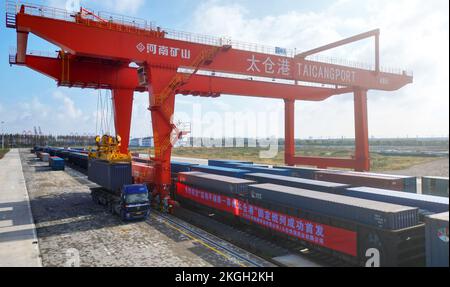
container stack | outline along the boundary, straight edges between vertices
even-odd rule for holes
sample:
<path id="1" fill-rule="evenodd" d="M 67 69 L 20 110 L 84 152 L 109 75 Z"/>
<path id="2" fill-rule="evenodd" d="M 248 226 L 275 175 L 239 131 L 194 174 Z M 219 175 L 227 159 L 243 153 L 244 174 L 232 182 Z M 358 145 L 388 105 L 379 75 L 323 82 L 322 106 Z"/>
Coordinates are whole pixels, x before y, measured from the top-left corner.
<path id="1" fill-rule="evenodd" d="M 244 178 L 245 174 L 250 173 L 250 171 L 248 170 L 243 169 L 231 168 L 215 166 L 202 165 L 198 165 L 196 166 L 192 166 L 191 169 L 193 171 L 199 171 L 207 173 L 220 175 L 233 177 L 240 178 Z"/>
<path id="2" fill-rule="evenodd" d="M 409 176 L 391 175 L 372 173 L 345 171 L 329 170 L 331 171 L 321 171 L 315 172 L 315 179 L 317 180 L 335 182 L 349 184 L 354 187 L 363 186 L 385 189 L 401 191 L 413 193 L 417 193 L 417 182 L 416 177 Z"/>
<path id="3" fill-rule="evenodd" d="M 380 202 L 314 191 L 271 184 L 258 184 L 249 186 L 250 196 L 255 199 L 276 205 L 304 210 L 308 210 L 312 212 L 342 219 L 349 220 L 376 227 L 391 230 L 396 230 L 410 227 L 418 225 L 419 221 L 418 208 L 409 207 L 387 203 Z"/>
<path id="4" fill-rule="evenodd" d="M 209 159 L 211 160 L 208 160 L 208 166 L 227 167 L 233 168 L 237 165 L 242 164 L 253 164 L 253 162 L 248 161 L 230 160 L 213 159 Z"/>
<path id="5" fill-rule="evenodd" d="M 336 183 L 307 179 L 288 176 L 283 176 L 270 174 L 260 173 L 252 173 L 245 176 L 246 179 L 253 180 L 259 183 L 269 183 L 286 186 L 292 187 L 332 193 L 336 193 L 340 190 L 344 190 L 350 187 L 348 184 Z"/>
<path id="6" fill-rule="evenodd" d="M 441 213 L 449 210 L 449 202 L 447 198 L 428 195 L 416 194 L 402 192 L 390 190 L 365 187 L 357 187 L 338 191 L 339 194 L 347 196 L 376 201 L 389 203 L 415 207 L 419 208 L 421 215 L 427 215 L 437 213 Z"/>
<path id="7" fill-rule="evenodd" d="M 178 180 L 180 183 L 199 188 L 208 191 L 212 191 L 230 194 L 246 195 L 248 191 L 248 185 L 257 183 L 254 181 L 231 177 L 212 174 L 205 173 L 201 172 L 182 172 L 178 174 Z"/>
<path id="8" fill-rule="evenodd" d="M 262 173 L 278 175 L 283 176 L 291 176 L 291 171 L 286 169 L 273 168 L 263 167 L 248 165 L 239 165 L 235 167 L 239 169 L 244 169 L 249 171 L 253 173 Z"/>

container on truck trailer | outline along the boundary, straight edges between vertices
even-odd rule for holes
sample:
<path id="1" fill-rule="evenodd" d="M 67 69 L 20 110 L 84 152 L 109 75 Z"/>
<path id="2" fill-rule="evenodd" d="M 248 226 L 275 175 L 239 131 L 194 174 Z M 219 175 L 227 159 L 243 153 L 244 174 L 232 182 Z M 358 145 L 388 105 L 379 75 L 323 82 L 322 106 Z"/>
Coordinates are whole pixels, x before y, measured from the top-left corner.
<path id="1" fill-rule="evenodd" d="M 426 255 L 427 267 L 449 267 L 449 212 L 432 215 L 426 217 L 425 222 L 425 229 Z"/>

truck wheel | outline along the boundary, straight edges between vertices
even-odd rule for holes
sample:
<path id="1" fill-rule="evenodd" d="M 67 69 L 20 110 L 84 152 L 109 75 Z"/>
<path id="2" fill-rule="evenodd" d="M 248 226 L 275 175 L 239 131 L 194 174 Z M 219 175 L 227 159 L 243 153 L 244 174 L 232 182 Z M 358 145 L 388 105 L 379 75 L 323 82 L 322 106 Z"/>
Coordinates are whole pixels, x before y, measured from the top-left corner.
<path id="1" fill-rule="evenodd" d="M 126 219 L 125 211 L 123 210 L 121 210 L 120 213 L 121 220 L 125 221 Z"/>
<path id="2" fill-rule="evenodd" d="M 108 204 L 108 208 L 110 212 L 110 213 L 114 215 L 115 214 L 113 204 L 109 203 L 111 204 Z"/>

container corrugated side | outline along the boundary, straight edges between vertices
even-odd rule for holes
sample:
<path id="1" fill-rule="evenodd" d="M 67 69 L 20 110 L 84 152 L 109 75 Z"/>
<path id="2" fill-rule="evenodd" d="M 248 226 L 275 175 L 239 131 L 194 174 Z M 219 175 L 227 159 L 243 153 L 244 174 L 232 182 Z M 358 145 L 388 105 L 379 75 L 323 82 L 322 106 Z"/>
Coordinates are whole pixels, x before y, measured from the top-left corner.
<path id="1" fill-rule="evenodd" d="M 53 156 L 49 158 L 49 165 L 52 169 L 53 170 L 64 170 L 65 168 L 65 161 L 59 157 Z"/>
<path id="2" fill-rule="evenodd" d="M 327 171 L 327 169 L 314 168 L 310 167 L 301 167 L 283 166 L 274 166 L 274 168 L 287 169 L 291 171 L 291 176 L 297 177 L 301 178 L 314 180 L 314 178 L 315 172 L 322 171 Z"/>
<path id="3" fill-rule="evenodd" d="M 196 166 L 192 166 L 191 169 L 193 171 L 200 171 L 208 173 L 221 175 L 235 177 L 239 178 L 243 178 L 245 174 L 250 172 L 248 170 L 240 169 L 228 168 L 224 167 L 212 166 L 202 165 L 198 165 Z"/>
<path id="4" fill-rule="evenodd" d="M 384 229 L 393 230 L 401 229 L 418 225 L 419 221 L 418 209 L 416 208 L 368 200 L 333 194 L 283 186 L 271 184 L 258 184 L 249 186 L 250 196 L 259 200 L 305 210 L 309 210 L 317 213 L 321 213 L 328 216 L 335 216 L 339 218 L 349 220 Z"/>
<path id="5" fill-rule="evenodd" d="M 360 173 L 349 172 L 341 171 L 343 172 L 329 171 L 319 171 L 315 173 L 315 179 L 319 180 L 349 184 L 354 187 L 363 186 L 385 189 L 395 190 L 400 191 L 405 191 L 404 181 L 404 177 L 396 177 L 383 175 L 379 175 Z"/>
<path id="6" fill-rule="evenodd" d="M 212 159 L 208 160 L 208 165 L 210 166 L 229 167 L 233 164 L 253 164 L 253 162 L 247 161 L 233 160 Z"/>
<path id="7" fill-rule="evenodd" d="M 449 267 L 449 212 L 442 213 L 433 215 L 425 217 L 425 231 L 426 253 L 426 261 L 428 267 Z"/>
<path id="8" fill-rule="evenodd" d="M 447 177 L 442 177 L 424 176 L 421 180 L 422 190 L 422 194 L 434 195 L 437 196 L 445 197 L 449 198 L 449 178 Z"/>
<path id="9" fill-rule="evenodd" d="M 197 164 L 187 163 L 185 162 L 171 161 L 171 173 L 173 173 L 186 172 L 191 171 L 191 167 L 196 165 Z"/>
<path id="10" fill-rule="evenodd" d="M 449 201 L 445 198 L 427 195 L 408 193 L 390 190 L 365 187 L 358 187 L 354 188 L 349 188 L 338 192 L 342 195 L 383 202 L 419 208 L 422 214 L 437 213 L 445 212 L 449 210 Z"/>
<path id="11" fill-rule="evenodd" d="M 252 173 L 250 174 L 246 174 L 244 178 L 256 181 L 259 183 L 269 183 L 281 185 L 286 186 L 306 189 L 318 191 L 335 193 L 340 190 L 344 190 L 350 187 L 349 185 L 340 183 L 334 183 L 330 182 L 307 179 L 295 177 L 275 175 L 271 174 L 257 173 Z"/>
<path id="12" fill-rule="evenodd" d="M 253 173 L 263 173 L 279 175 L 286 176 L 291 176 L 291 171 L 286 169 L 270 168 L 260 167 L 248 165 L 238 165 L 240 166 L 236 166 L 236 168 L 244 169 L 248 170 Z"/>
<path id="13" fill-rule="evenodd" d="M 206 173 L 200 172 L 182 172 L 178 174 L 178 181 L 181 183 L 193 186 L 207 191 L 220 192 L 230 194 L 237 194 L 242 195 L 247 194 L 248 190 L 248 185 L 257 183 L 254 181 L 238 178 Z"/>
<path id="14" fill-rule="evenodd" d="M 110 163 L 106 161 L 93 159 L 89 160 L 88 173 L 88 179 L 93 182 L 109 190 L 114 191 L 120 190 L 121 186 L 128 184 L 132 184 L 132 178 L 131 163 Z"/>

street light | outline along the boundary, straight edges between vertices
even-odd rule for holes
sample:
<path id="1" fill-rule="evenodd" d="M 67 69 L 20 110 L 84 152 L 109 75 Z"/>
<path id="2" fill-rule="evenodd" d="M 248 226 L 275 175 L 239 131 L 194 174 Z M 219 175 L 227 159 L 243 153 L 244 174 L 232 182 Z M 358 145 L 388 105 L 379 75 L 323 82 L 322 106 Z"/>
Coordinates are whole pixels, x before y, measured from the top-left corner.
<path id="1" fill-rule="evenodd" d="M 4 131 L 3 126 L 5 122 L 3 121 L 1 121 L 1 124 L 0 122 L 2 129 L 1 128 L 2 134 L 2 149 L 4 149 Z"/>

